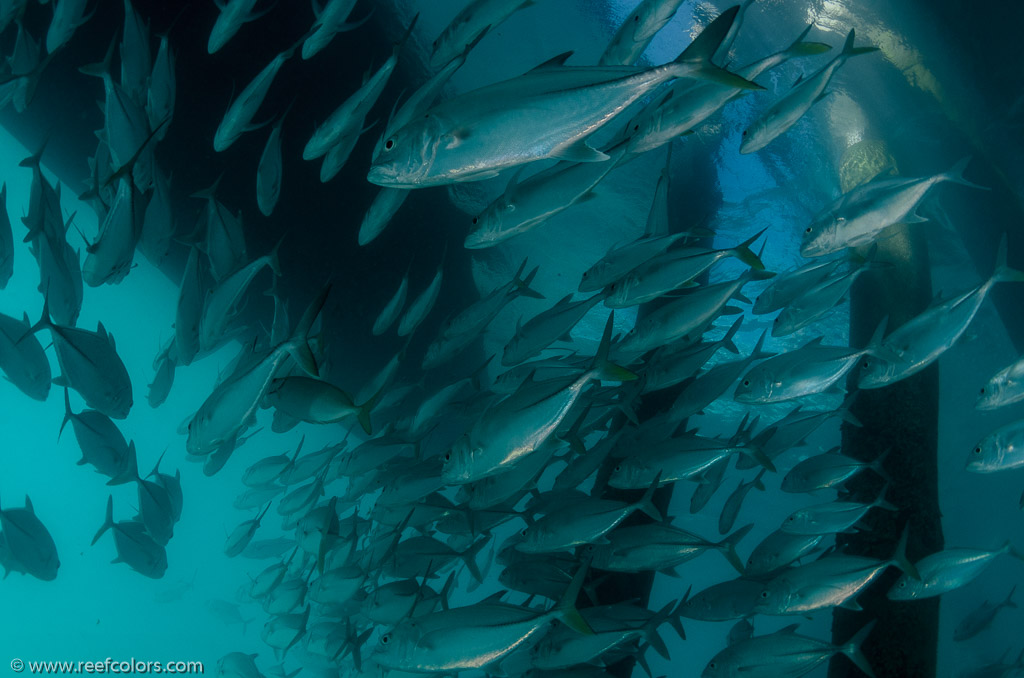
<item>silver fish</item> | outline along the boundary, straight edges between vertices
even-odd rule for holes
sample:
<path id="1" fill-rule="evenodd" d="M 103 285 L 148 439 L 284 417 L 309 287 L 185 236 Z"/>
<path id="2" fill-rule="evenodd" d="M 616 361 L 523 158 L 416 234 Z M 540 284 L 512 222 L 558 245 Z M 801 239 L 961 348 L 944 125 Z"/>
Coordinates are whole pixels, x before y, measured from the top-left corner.
<path id="1" fill-rule="evenodd" d="M 109 528 L 113 530 L 117 556 L 113 562 L 123 562 L 142 575 L 155 579 L 162 578 L 167 568 L 167 558 L 165 549 L 146 533 L 145 526 L 141 521 L 124 521 L 114 522 L 112 497 L 109 497 L 107 505 L 105 521 L 92 540 L 93 546 Z"/>
<path id="2" fill-rule="evenodd" d="M 749 678 L 775 678 L 779 676 L 800 676 L 806 674 L 838 654 L 844 654 L 862 671 L 869 676 L 875 675 L 860 647 L 873 630 L 876 622 L 872 621 L 858 632 L 847 644 L 840 645 L 795 634 L 795 626 L 789 627 L 775 633 L 751 638 L 728 647 L 713 657 L 701 674 L 702 678 L 744 677 Z"/>
<path id="3" fill-rule="evenodd" d="M 285 62 L 294 54 L 295 46 L 278 54 L 253 79 L 231 103 L 214 135 L 213 148 L 220 153 L 228 148 L 245 132 L 255 128 L 252 121 L 265 98 L 278 72 Z M 236 0 L 235 4 L 240 4 L 242 0 Z"/>
<path id="4" fill-rule="evenodd" d="M 1017 402 L 1024 399 L 1024 359 L 1021 359 L 1001 370 L 995 375 L 981 388 L 975 404 L 976 409 L 983 410 L 993 410 Z"/>
<path id="5" fill-rule="evenodd" d="M 1003 426 L 986 436 L 974 447 L 967 460 L 966 469 L 971 472 L 978 473 L 990 473 L 1017 468 L 1024 466 L 1024 421 L 1019 420 Z"/>
<path id="6" fill-rule="evenodd" d="M 37 401 L 45 401 L 50 390 L 51 374 L 50 365 L 42 346 L 34 335 L 30 334 L 31 325 L 26 314 L 22 321 L 0 313 L 0 367 L 7 379 L 26 395 Z"/>
<path id="7" fill-rule="evenodd" d="M 881 346 L 893 359 L 884 359 L 877 356 L 865 358 L 857 382 L 858 387 L 863 389 L 876 388 L 901 380 L 922 370 L 936 360 L 962 336 L 977 313 L 986 297 L 995 284 L 1002 282 L 1024 282 L 1024 272 L 1009 267 L 1006 262 L 1006 239 L 1005 234 L 999 246 L 995 271 L 989 279 L 976 287 L 949 300 L 932 306 L 886 336 Z"/>
<path id="8" fill-rule="evenodd" d="M 984 190 L 988 189 L 968 181 L 962 175 L 971 158 L 967 157 L 960 160 L 947 172 L 925 177 L 907 178 L 876 178 L 849 191 L 820 212 L 805 229 L 800 248 L 801 256 L 817 257 L 846 248 L 868 244 L 876 240 L 884 229 L 896 223 L 918 223 L 926 220 L 915 212 L 931 187 L 941 182 L 948 181 Z"/>
<path id="9" fill-rule="evenodd" d="M 639 99 L 662 84 L 681 77 L 703 77 L 741 87 L 760 88 L 713 65 L 709 60 L 736 15 L 736 7 L 722 13 L 672 64 L 641 70 L 624 67 L 565 67 L 558 63 L 546 64 L 516 78 L 459 95 L 431 109 L 424 116 L 393 133 L 384 143 L 382 152 L 374 157 L 368 180 L 378 185 L 412 188 L 477 180 L 493 176 L 503 169 L 546 158 L 595 162 L 609 157 L 586 144 L 588 137 Z M 531 143 L 507 144 L 508 139 L 530 139 Z"/>
<path id="10" fill-rule="evenodd" d="M 60 562 L 52 536 L 36 515 L 31 501 L 26 494 L 24 509 L 0 509 L 0 526 L 4 540 L 4 544 L 11 560 L 16 561 L 21 571 L 44 581 L 53 581 L 57 576 Z M 8 563 L 7 574 L 13 568 Z"/>
<path id="11" fill-rule="evenodd" d="M 855 31 L 851 28 L 841 53 L 821 69 L 796 85 L 785 96 L 770 107 L 749 127 L 743 132 L 740 147 L 740 153 L 744 154 L 758 151 L 792 127 L 813 105 L 827 94 L 826 89 L 837 69 L 852 57 L 877 51 L 877 47 L 854 47 Z"/>
<path id="12" fill-rule="evenodd" d="M 964 586 L 978 577 L 995 559 L 1004 554 L 1008 554 L 1024 562 L 1024 556 L 1008 542 L 999 549 L 991 551 L 961 548 L 947 549 L 927 556 L 915 564 L 921 578 L 915 579 L 905 573 L 886 594 L 890 600 L 917 600 L 937 596 Z"/>
<path id="13" fill-rule="evenodd" d="M 133 403 L 131 382 L 126 368 L 116 350 L 113 339 L 99 322 L 96 332 L 56 324 L 50 319 L 48 300 L 44 300 L 42 317 L 30 330 L 33 334 L 44 328 L 49 330 L 62 372 L 61 377 L 54 383 L 72 388 L 82 396 L 90 407 L 115 419 L 125 419 Z"/>
<path id="14" fill-rule="evenodd" d="M 227 0 L 219 7 L 220 12 L 211 31 L 208 41 L 207 48 L 209 54 L 213 54 L 219 50 L 236 34 L 243 24 L 255 20 L 264 14 L 268 9 L 258 13 L 252 11 L 257 0 Z"/>
<path id="15" fill-rule="evenodd" d="M 960 642 L 973 638 L 991 626 L 997 614 L 1003 609 L 1017 609 L 1018 605 L 1011 600 L 1017 587 L 1015 585 L 1003 601 L 995 605 L 987 601 L 963 618 L 954 631 L 954 640 Z"/>
<path id="16" fill-rule="evenodd" d="M 671 21 L 679 7 L 683 4 L 683 0 L 643 0 L 624 20 L 599 59 L 599 65 L 619 65 L 626 66 L 633 65 L 640 57 L 658 32 Z"/>

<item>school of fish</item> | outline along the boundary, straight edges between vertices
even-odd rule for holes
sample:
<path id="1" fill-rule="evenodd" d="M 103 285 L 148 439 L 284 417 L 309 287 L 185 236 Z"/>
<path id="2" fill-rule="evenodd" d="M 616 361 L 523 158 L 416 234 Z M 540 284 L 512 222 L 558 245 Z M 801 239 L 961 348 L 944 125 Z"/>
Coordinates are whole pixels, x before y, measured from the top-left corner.
<path id="1" fill-rule="evenodd" d="M 61 207 L 61 186 L 43 172 L 44 147 L 20 163 L 32 177 L 22 232 L 12 233 L 5 185 L 0 194 L 0 288 L 18 265 L 38 267 L 42 305 L 18 318 L 0 314 L 0 370 L 29 399 L 61 398 L 82 458 L 109 485 L 135 485 L 134 507 L 108 502 L 92 543 L 146 578 L 161 579 L 169 567 L 166 550 L 186 505 L 180 474 L 160 470 L 187 458 L 214 476 L 253 435 L 262 440 L 302 425 L 334 427 L 336 444 L 235 463 L 242 487 L 234 506 L 253 513 L 226 536 L 223 556 L 267 558 L 273 563 L 253 576 L 248 596 L 265 610 L 261 638 L 281 663 L 346 676 L 468 675 L 596 677 L 625 661 L 647 670 L 650 651 L 669 659 L 666 629 L 685 640 L 682 619 L 738 623 L 702 676 L 799 676 L 841 654 L 869 677 L 874 671 L 862 648 L 873 622 L 842 644 L 786 629 L 756 636 L 752 622 L 760 615 L 802 615 L 857 605 L 857 597 L 891 566 L 902 573 L 887 595 L 898 602 L 936 596 L 969 584 L 1002 555 L 1024 560 L 1013 544 L 952 547 L 911 562 L 906 553 L 907 530 L 888 559 L 872 559 L 828 548 L 834 535 L 850 532 L 872 510 L 900 512 L 882 493 L 871 502 L 821 498 L 863 472 L 887 481 L 885 450 L 874 461 L 851 458 L 837 449 L 789 463 L 784 455 L 832 418 L 858 425 L 847 405 L 858 389 L 885 388 L 933 364 L 964 335 L 995 285 L 1024 281 L 1024 272 L 1010 266 L 1004 235 L 987 279 L 945 297 L 899 327 L 880 326 L 865 347 L 826 345 L 821 336 L 781 354 L 765 350 L 766 335 L 744 356 L 735 341 L 745 313 L 774 314 L 772 338 L 814 326 L 847 298 L 856 279 L 893 266 L 876 248 L 895 225 L 924 221 L 917 211 L 933 192 L 984 190 L 964 177 L 969 158 L 921 177 L 879 176 L 842 194 L 801 227 L 803 266 L 769 272 L 757 249 L 774 234 L 761 231 L 711 249 L 702 228 L 682 232 L 668 219 L 669 153 L 643 236 L 614 245 L 557 299 L 547 299 L 533 286 L 537 270 L 524 260 L 506 282 L 448 318 L 415 363 L 400 351 L 369 382 L 350 392 L 325 379 L 330 338 L 317 330 L 333 287 L 323 279 L 293 320 L 278 290 L 280 242 L 259 257 L 248 251 L 244 221 L 221 202 L 215 185 L 194 195 L 206 207 L 190 234 L 172 219 L 169 175 L 159 148 L 176 109 L 175 44 L 166 32 L 159 38 L 126 0 L 124 25 L 103 61 L 80 69 L 95 78 L 105 118 L 82 197 L 96 212 L 100 230 L 79 252 L 68 240 L 74 218 Z M 756 153 L 784 135 L 822 98 L 846 61 L 878 51 L 849 29 L 841 46 L 808 39 L 816 26 L 792 26 L 789 45 L 746 66 L 728 58 L 752 0 L 721 12 L 668 64 L 636 66 L 650 42 L 681 8 L 680 0 L 638 1 L 596 64 L 572 63 L 568 52 L 509 79 L 445 98 L 445 83 L 507 18 L 541 0 L 470 0 L 433 43 L 429 79 L 390 108 L 365 175 L 379 190 L 358 231 L 360 246 L 382 233 L 411 190 L 483 180 L 510 169 L 506 190 L 467 224 L 466 249 L 494 247 L 591 198 L 613 171 L 680 138 L 739 97 L 757 97 L 759 113 L 743 133 L 738 153 Z M 147 405 L 159 408 L 173 387 L 175 373 L 225 346 L 241 347 L 150 474 L 140 474 L 136 447 L 117 428 L 136 405 L 133 381 L 108 330 L 77 327 L 85 287 L 129 283 L 137 251 L 157 265 L 176 240 L 190 243 L 169 340 L 154 360 Z M 313 59 L 334 37 L 365 25 L 354 0 L 325 0 L 307 34 L 287 45 L 234 96 L 211 140 L 216 153 L 252 139 L 275 79 L 286 61 Z M 32 0 L 0 1 L 0 29 L 17 31 L 17 46 L 4 65 L 0 101 L 24 112 L 50 59 L 89 21 L 85 0 L 53 0 L 53 20 L 45 36 L 30 36 L 17 17 Z M 319 160 L 324 183 L 357 158 L 352 153 L 403 54 L 403 37 L 354 92 L 344 95 L 304 145 L 303 160 Z M 6 570 L 52 581 L 60 571 L 59 549 L 44 524 L 57 507 L 14 504 L 7 485 L 0 506 L 0 562 Z M 604 600 L 600 584 L 608 578 L 660 572 L 685 579 L 689 560 L 719 558 L 721 583 L 653 610 L 641 600 Z M 444 292 L 444 259 L 425 288 L 413 289 L 408 272 L 374 320 L 372 334 L 414 338 Z M 809 501 L 759 544 L 742 543 L 754 518 L 742 505 L 772 475 Z M 988 474 L 1024 467 L 1024 419 L 992 431 L 965 453 L 965 471 Z M 749 405 L 794 403 L 788 414 L 772 423 L 746 418 L 729 438 L 705 433 L 688 421 L 722 398 Z M 255 201 L 264 216 L 275 212 L 282 182 L 282 134 L 291 134 L 284 109 L 275 112 L 255 174 Z M 670 485 L 695 489 L 690 509 L 696 513 L 726 484 L 737 485 L 718 518 L 719 535 L 694 534 L 683 516 L 667 516 L 657 490 Z M 483 365 L 468 365 L 465 356 L 508 305 L 518 299 L 536 309 Z M 206 51 L 232 50 L 245 24 L 262 16 L 254 0 L 223 0 Z M 992 410 L 1024 401 L 1024 359 L 991 376 L 977 395 L 977 409 Z M 757 79 L 793 58 L 819 66 L 773 102 Z M 1011 590 L 1001 603 L 984 603 L 956 627 L 957 642 L 984 632 L 1002 610 L 1016 608 Z M 275 316 L 265 326 L 248 318 L 245 301 L 263 279 L 271 285 Z M 217 663 L 222 677 L 261 678 L 255 656 L 233 651 Z M 593 313 L 607 316 L 599 344 L 588 352 L 572 345 L 574 328 Z M 854 392 L 834 410 L 805 409 L 806 400 L 846 388 Z M 643 399 L 673 393 L 666 408 L 641 416 Z M 210 601 L 220 617 L 247 624 L 231 602 Z M 13 239 L 24 238 L 36 261 L 13 261 Z M 635 325 L 617 334 L 615 319 L 638 310 Z M 255 425 L 264 408 L 273 409 L 271 431 Z M 496 579 L 501 590 L 484 598 L 475 588 Z M 60 375 L 51 373 L 50 346 Z"/>

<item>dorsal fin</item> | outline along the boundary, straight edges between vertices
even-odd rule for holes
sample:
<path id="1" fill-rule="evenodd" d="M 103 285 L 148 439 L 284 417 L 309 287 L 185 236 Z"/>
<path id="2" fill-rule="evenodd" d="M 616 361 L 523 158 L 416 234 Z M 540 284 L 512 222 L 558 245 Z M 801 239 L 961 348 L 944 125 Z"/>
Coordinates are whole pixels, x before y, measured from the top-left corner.
<path id="1" fill-rule="evenodd" d="M 538 65 L 529 71 L 527 72 L 532 72 L 547 68 L 564 66 L 566 61 L 575 53 L 571 50 L 560 54 Z"/>

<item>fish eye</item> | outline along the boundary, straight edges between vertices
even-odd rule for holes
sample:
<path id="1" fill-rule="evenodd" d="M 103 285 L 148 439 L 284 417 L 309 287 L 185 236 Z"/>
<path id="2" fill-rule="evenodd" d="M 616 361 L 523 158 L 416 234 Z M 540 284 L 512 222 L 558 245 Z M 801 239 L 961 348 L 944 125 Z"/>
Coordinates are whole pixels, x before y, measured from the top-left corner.
<path id="1" fill-rule="evenodd" d="M 980 394 L 985 394 L 985 389 L 983 386 L 980 390 Z"/>
<path id="2" fill-rule="evenodd" d="M 763 590 L 760 595 L 762 599 L 766 599 L 769 597 L 769 593 L 767 590 Z"/>
<path id="3" fill-rule="evenodd" d="M 474 225 L 478 224 L 479 218 L 477 217 L 473 217 L 472 222 Z"/>
<path id="4" fill-rule="evenodd" d="M 742 133 L 742 137 L 743 135 L 744 137 L 748 135 L 748 131 L 746 130 L 745 129 Z"/>
<path id="5" fill-rule="evenodd" d="M 640 15 L 638 14 L 636 15 L 634 15 L 634 22 L 639 22 L 640 20 Z"/>
<path id="6" fill-rule="evenodd" d="M 385 645 L 389 644 L 390 640 L 391 640 L 390 635 L 391 634 L 386 634 L 382 636 L 380 640 L 381 644 Z"/>
<path id="7" fill-rule="evenodd" d="M 750 385 L 750 381 L 748 380 L 744 380 L 743 382 L 743 386 L 745 386 L 745 387 Z"/>
<path id="8" fill-rule="evenodd" d="M 394 146 L 395 144 L 394 139 L 389 139 L 385 142 L 384 146 L 385 150 L 391 150 Z"/>
<path id="9" fill-rule="evenodd" d="M 806 233 L 810 233 L 813 231 L 812 227 L 807 227 L 805 231 Z"/>
<path id="10" fill-rule="evenodd" d="M 446 462 L 451 460 L 451 456 L 452 456 L 450 451 L 449 451 L 445 453 L 444 458 L 444 459 Z"/>
<path id="11" fill-rule="evenodd" d="M 527 535 L 527 528 L 524 527 L 520 532 L 520 535 L 524 537 Z"/>
<path id="12" fill-rule="evenodd" d="M 974 449 L 974 453 L 977 454 L 981 454 L 982 450 L 983 449 L 979 446 Z"/>
<path id="13" fill-rule="evenodd" d="M 618 472 L 621 471 L 621 463 L 620 465 L 616 465 L 613 470 L 614 472 Z"/>
<path id="14" fill-rule="evenodd" d="M 639 124 L 635 124 L 633 129 L 634 131 L 638 131 L 640 126 Z"/>
<path id="15" fill-rule="evenodd" d="M 906 588 L 907 584 L 906 581 L 900 581 L 898 585 L 901 588 Z"/>
<path id="16" fill-rule="evenodd" d="M 716 663 L 712 661 L 708 664 L 708 668 L 713 669 L 717 668 L 716 667 Z"/>

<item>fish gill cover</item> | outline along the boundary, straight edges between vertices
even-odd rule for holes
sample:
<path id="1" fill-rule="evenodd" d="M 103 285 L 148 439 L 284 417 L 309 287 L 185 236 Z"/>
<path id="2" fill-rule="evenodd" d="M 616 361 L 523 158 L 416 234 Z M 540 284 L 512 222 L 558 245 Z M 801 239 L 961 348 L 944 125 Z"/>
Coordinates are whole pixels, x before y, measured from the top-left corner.
<path id="1" fill-rule="evenodd" d="M 1020 375 L 1020 138 L 1019 60 L 991 35 L 1015 24 L 1017 9 L 954 15 L 955 4 L 879 3 L 510 0 L 286 3 L 0 1 L 3 208 L 0 212 L 0 354 L 5 435 L 0 460 L 0 563 L 5 570 L 0 638 L 13 670 L 35 661 L 197 661 L 220 675 L 446 676 L 825 675 L 826 670 L 884 675 L 1011 675 L 1024 670 L 1014 585 L 1020 581 L 1024 387 Z"/>

